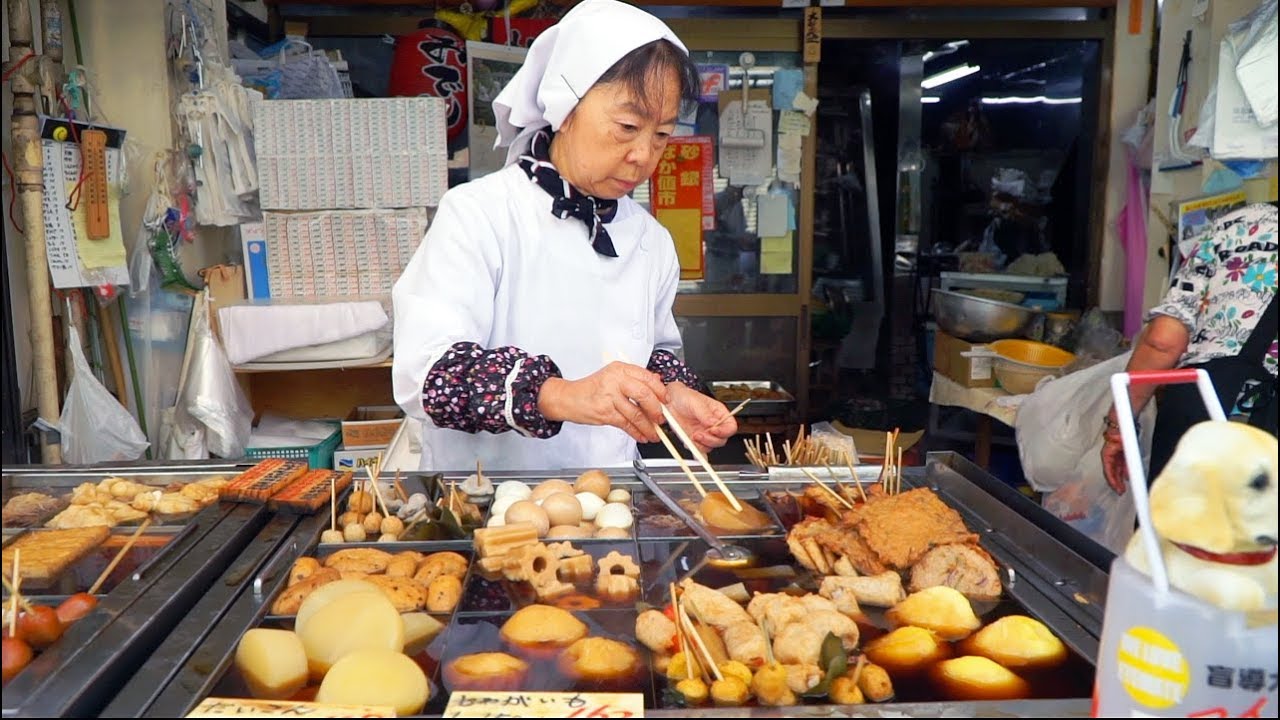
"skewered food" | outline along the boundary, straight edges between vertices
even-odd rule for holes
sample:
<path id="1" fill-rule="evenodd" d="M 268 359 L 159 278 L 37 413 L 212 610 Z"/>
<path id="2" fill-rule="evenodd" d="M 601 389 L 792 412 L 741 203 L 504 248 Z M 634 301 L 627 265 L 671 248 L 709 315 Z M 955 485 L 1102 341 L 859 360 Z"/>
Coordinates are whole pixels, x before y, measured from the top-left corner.
<path id="1" fill-rule="evenodd" d="M 33 650 L 24 640 L 10 636 L 8 632 L 4 632 L 0 653 L 3 666 L 3 683 L 7 683 L 30 664 L 34 656 Z"/>
<path id="2" fill-rule="evenodd" d="M 68 597 L 60 603 L 56 610 L 59 619 L 64 625 L 68 625 L 86 616 L 98 606 L 98 599 L 94 596 L 87 593 L 77 593 Z"/>
<path id="3" fill-rule="evenodd" d="M 33 530 L 22 535 L 3 548 L 3 573 L 11 580 L 14 553 L 20 551 L 22 563 L 21 570 L 23 579 L 30 582 L 45 583 L 53 581 L 68 568 L 106 540 L 110 533 L 109 528 L 104 526 L 87 527 L 51 530 Z"/>

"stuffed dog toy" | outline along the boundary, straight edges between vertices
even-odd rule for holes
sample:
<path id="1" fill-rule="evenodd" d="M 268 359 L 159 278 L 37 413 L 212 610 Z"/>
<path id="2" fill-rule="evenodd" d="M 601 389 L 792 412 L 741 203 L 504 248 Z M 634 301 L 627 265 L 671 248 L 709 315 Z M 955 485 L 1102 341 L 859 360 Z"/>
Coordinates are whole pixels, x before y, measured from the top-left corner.
<path id="1" fill-rule="evenodd" d="M 1172 458 L 1150 488 L 1150 510 L 1153 528 L 1159 537 L 1170 584 L 1223 609 L 1240 611 L 1275 610 L 1277 601 L 1277 439 L 1266 432 L 1238 422 L 1203 422 L 1192 427 L 1180 440 Z M 1142 573 L 1150 574 L 1147 554 L 1137 532 L 1126 549 L 1125 558 Z"/>

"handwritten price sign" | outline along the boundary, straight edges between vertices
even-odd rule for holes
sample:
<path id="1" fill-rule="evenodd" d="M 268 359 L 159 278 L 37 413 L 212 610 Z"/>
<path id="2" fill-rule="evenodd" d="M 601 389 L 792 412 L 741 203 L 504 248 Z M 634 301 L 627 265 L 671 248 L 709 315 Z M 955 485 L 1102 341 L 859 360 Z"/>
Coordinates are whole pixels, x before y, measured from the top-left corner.
<path id="1" fill-rule="evenodd" d="M 446 718 L 590 718 L 609 719 L 640 718 L 644 717 L 643 694 L 520 692 L 453 692 L 443 715 Z"/>
<path id="2" fill-rule="evenodd" d="M 346 718 L 395 718 L 396 714 L 393 707 L 340 705 L 305 702 L 256 700 L 229 698 L 205 698 L 186 718 L 260 718 L 283 717 Z"/>

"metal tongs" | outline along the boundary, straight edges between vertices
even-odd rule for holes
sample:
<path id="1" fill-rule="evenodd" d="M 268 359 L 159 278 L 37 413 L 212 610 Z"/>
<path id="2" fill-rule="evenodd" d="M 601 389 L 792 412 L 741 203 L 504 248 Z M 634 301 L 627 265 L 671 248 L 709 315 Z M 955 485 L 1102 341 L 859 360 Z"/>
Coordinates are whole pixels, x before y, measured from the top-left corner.
<path id="1" fill-rule="evenodd" d="M 650 476 L 643 461 L 638 459 L 633 462 L 634 473 L 644 486 L 655 496 L 678 518 L 701 539 L 708 544 L 709 548 L 704 558 L 704 562 L 715 567 L 727 568 L 751 566 L 755 560 L 754 554 L 748 549 L 724 543 L 694 518 L 682 507 Z"/>

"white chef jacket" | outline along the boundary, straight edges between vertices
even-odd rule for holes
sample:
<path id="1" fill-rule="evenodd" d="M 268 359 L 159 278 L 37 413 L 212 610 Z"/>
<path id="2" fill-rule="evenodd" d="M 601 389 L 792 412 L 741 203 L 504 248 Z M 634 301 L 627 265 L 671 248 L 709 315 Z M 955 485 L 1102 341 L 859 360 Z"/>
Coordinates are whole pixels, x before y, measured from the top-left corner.
<path id="1" fill-rule="evenodd" d="M 529 437 L 518 428 L 499 434 L 464 432 L 436 426 L 423 410 L 423 386 L 429 371 L 451 345 L 472 341 L 487 349 L 513 345 L 533 355 L 549 355 L 567 380 L 580 380 L 616 358 L 644 366 L 655 349 L 680 354 L 682 342 L 671 310 L 679 281 L 679 264 L 669 232 L 629 197 L 620 198 L 615 220 L 605 225 L 619 257 L 611 258 L 598 254 L 589 242 L 586 224 L 575 218 L 559 219 L 551 213 L 552 199 L 515 164 L 446 192 L 421 245 L 393 289 L 395 324 L 393 375 L 395 400 L 409 416 L 423 421 L 421 469 L 458 470 L 474 467 L 478 458 L 486 468 L 544 470 L 627 465 L 637 456 L 636 442 L 619 428 L 564 423 L 560 432 L 549 440 Z"/>

